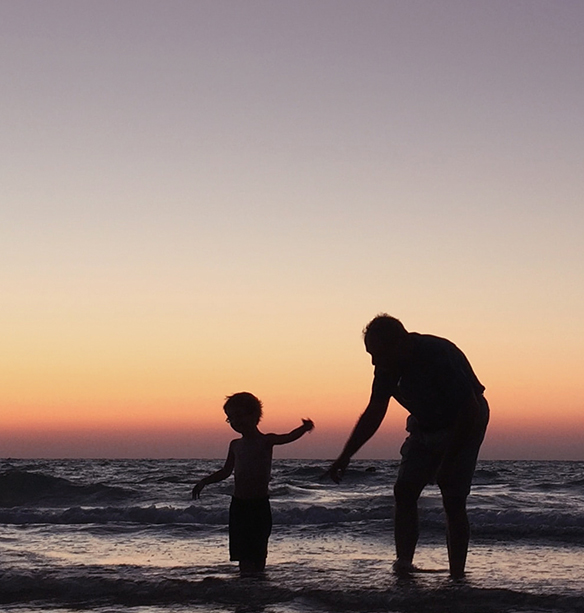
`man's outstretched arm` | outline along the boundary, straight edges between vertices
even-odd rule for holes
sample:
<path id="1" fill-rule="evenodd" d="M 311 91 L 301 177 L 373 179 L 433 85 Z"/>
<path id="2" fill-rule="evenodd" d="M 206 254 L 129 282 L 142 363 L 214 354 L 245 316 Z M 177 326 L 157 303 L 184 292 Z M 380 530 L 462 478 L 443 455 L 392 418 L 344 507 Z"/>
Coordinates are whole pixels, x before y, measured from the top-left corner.
<path id="1" fill-rule="evenodd" d="M 375 434 L 382 422 L 387 411 L 389 400 L 389 396 L 386 400 L 377 400 L 371 399 L 366 409 L 359 419 L 344 447 L 343 451 L 331 466 L 327 472 L 333 481 L 339 484 L 352 456 Z"/>

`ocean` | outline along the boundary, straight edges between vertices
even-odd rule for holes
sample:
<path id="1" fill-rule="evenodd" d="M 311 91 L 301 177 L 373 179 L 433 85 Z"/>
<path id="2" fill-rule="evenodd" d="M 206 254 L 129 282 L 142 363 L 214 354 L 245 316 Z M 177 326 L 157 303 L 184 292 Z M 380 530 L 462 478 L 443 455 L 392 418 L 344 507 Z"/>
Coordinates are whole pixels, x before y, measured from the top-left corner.
<path id="1" fill-rule="evenodd" d="M 437 487 L 427 487 L 421 498 L 421 534 L 415 564 L 432 572 L 416 574 L 407 579 L 394 576 L 390 570 L 394 555 L 391 487 L 397 470 L 397 461 L 353 461 L 340 486 L 322 477 L 329 462 L 312 460 L 274 460 L 271 490 L 274 523 L 265 578 L 239 578 L 236 564 L 229 562 L 227 524 L 232 481 L 207 486 L 196 503 L 189 498 L 196 480 L 222 466 L 222 460 L 5 460 L 0 460 L 0 610 L 12 613 L 94 611 L 102 613 L 248 613 L 439 612 L 584 612 L 584 462 L 480 461 L 468 505 L 472 531 L 466 580 L 454 583 L 448 576 L 443 513 Z"/>

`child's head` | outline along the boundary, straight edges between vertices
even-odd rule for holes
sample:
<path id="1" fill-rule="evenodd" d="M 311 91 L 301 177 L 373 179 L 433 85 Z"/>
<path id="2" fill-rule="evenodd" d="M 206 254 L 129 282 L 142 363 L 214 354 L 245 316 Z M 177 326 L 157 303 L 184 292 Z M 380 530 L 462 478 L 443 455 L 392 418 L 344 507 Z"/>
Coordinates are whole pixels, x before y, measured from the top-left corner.
<path id="1" fill-rule="evenodd" d="M 239 392 L 227 397 L 223 408 L 228 418 L 231 418 L 235 414 L 252 417 L 256 425 L 258 424 L 262 416 L 262 402 L 255 396 L 248 392 Z"/>

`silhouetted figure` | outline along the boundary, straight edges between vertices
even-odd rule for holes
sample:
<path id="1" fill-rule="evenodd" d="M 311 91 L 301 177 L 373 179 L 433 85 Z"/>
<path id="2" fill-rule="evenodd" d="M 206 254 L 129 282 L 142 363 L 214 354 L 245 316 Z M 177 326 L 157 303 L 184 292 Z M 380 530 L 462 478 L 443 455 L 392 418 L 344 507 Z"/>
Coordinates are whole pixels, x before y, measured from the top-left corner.
<path id="1" fill-rule="evenodd" d="M 192 493 L 193 499 L 198 499 L 202 490 L 206 485 L 224 480 L 234 472 L 234 490 L 229 513 L 229 544 L 231 561 L 238 561 L 240 572 L 245 575 L 264 571 L 267 555 L 267 546 L 272 526 L 272 520 L 268 488 L 271 475 L 272 452 L 275 445 L 282 445 L 295 441 L 315 427 L 312 421 L 303 419 L 303 425 L 286 434 L 264 434 L 257 428 L 262 415 L 262 402 L 252 394 L 247 392 L 240 392 L 228 397 L 223 407 L 227 417 L 227 421 L 234 430 L 243 436 L 230 442 L 227 459 L 222 469 L 200 480 L 194 487 Z"/>
<path id="2" fill-rule="evenodd" d="M 357 423 L 341 454 L 328 471 L 334 482 L 339 482 L 351 458 L 375 433 L 384 419 L 390 398 L 394 397 L 409 413 L 406 429 L 409 433 L 401 449 L 402 457 L 394 487 L 395 503 L 395 538 L 397 559 L 394 563 L 394 571 L 399 574 L 414 572 L 413 559 L 418 538 L 418 499 L 424 487 L 430 483 L 437 483 L 441 491 L 447 524 L 447 539 L 450 574 L 454 579 L 463 578 L 469 540 L 469 525 L 466 510 L 466 500 L 469 493 L 480 446 L 484 437 L 489 417 L 489 408 L 483 393 L 485 388 L 477 378 L 464 354 L 450 341 L 434 336 L 408 332 L 400 321 L 384 313 L 374 318 L 363 331 L 366 350 L 371 356 L 375 371 L 369 404 Z"/>

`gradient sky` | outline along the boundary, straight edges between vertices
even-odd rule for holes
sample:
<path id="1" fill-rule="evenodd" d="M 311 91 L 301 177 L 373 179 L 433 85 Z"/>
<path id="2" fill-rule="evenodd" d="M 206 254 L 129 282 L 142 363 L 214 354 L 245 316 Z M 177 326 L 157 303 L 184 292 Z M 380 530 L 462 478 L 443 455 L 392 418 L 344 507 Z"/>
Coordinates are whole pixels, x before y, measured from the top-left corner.
<path id="1" fill-rule="evenodd" d="M 0 9 L 0 121 L 2 141 L 0 232 L 0 457 L 222 457 L 232 436 L 221 409 L 224 395 L 248 389 L 265 401 L 265 431 L 289 431 L 309 415 L 317 424 L 314 433 L 277 452 L 282 457 L 335 457 L 369 397 L 372 369 L 361 339 L 361 328 L 380 311 L 398 316 L 408 329 L 448 337 L 466 352 L 486 390 L 494 415 L 483 458 L 584 459 L 584 380 L 581 361 L 584 344 L 584 69 L 584 3 L 579 0 L 376 0 L 245 0 L 1 0 Z M 392 401 L 387 420 L 360 457 L 398 457 L 406 411 Z"/>

